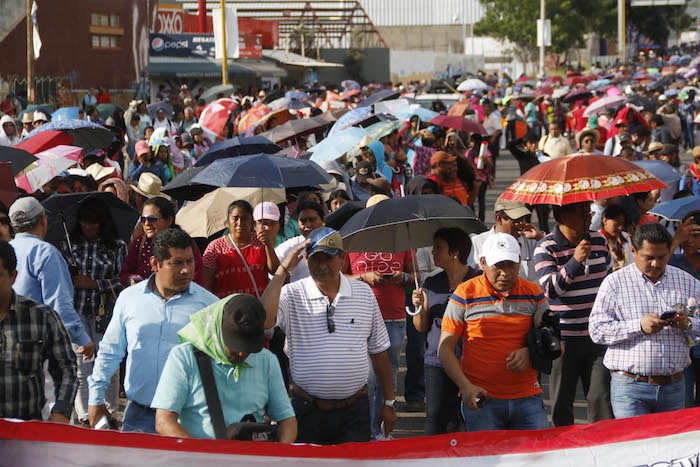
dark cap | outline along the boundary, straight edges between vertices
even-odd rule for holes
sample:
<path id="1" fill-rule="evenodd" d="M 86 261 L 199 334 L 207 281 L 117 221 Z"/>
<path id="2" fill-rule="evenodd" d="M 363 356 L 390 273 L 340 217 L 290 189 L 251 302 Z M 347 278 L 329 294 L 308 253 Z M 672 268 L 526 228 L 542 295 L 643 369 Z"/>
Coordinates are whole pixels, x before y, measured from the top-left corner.
<path id="1" fill-rule="evenodd" d="M 332 256 L 336 256 L 344 251 L 343 246 L 342 239 L 339 233 L 335 230 L 329 227 L 324 226 L 314 230 L 310 233 L 308 239 L 310 243 L 306 248 L 306 255 L 309 257 L 318 252 L 323 252 Z"/>
<path id="2" fill-rule="evenodd" d="M 366 183 L 370 179 L 374 178 L 374 172 L 372 164 L 368 161 L 362 161 L 358 163 L 355 171 L 356 175 L 355 176 L 357 183 Z"/>
<path id="3" fill-rule="evenodd" d="M 266 317 L 266 313 L 260 301 L 251 295 L 245 294 L 234 295 L 223 307 L 222 332 L 224 344 L 231 352 L 258 353 L 263 349 L 265 341 L 264 332 L 264 324 Z"/>
<path id="4" fill-rule="evenodd" d="M 621 143 L 631 141 L 631 137 L 629 133 L 626 132 L 619 135 L 619 140 Z"/>

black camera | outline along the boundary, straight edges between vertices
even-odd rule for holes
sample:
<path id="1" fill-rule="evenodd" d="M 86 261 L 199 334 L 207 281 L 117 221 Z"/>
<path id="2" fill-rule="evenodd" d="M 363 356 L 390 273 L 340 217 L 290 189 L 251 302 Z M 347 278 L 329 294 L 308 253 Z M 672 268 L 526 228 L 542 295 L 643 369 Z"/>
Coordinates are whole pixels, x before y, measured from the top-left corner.
<path id="1" fill-rule="evenodd" d="M 533 326 L 527 337 L 529 353 L 532 367 L 541 372 L 547 374 L 551 373 L 552 361 L 560 357 L 562 353 L 561 342 L 561 337 L 559 327 L 559 316 L 549 311 L 543 315 L 537 327 Z"/>

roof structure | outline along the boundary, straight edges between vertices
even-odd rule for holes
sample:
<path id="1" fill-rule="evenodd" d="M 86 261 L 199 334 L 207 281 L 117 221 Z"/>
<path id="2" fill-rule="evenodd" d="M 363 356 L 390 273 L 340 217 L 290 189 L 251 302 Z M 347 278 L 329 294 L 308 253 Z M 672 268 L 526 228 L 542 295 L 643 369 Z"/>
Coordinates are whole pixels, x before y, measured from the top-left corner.
<path id="1" fill-rule="evenodd" d="M 313 33 L 313 43 L 311 48 L 347 48 L 352 46 L 359 48 L 387 47 L 386 43 L 374 25 L 360 2 L 355 0 L 349 1 L 333 0 L 297 1 L 262 0 L 254 1 L 226 0 L 227 6 L 234 6 L 239 17 L 246 17 L 264 20 L 279 20 L 279 48 L 287 48 L 305 34 Z M 175 0 L 187 11 L 197 13 L 198 2 L 194 0 Z M 220 5 L 219 1 L 209 0 L 206 2 L 207 10 L 218 9 Z"/>

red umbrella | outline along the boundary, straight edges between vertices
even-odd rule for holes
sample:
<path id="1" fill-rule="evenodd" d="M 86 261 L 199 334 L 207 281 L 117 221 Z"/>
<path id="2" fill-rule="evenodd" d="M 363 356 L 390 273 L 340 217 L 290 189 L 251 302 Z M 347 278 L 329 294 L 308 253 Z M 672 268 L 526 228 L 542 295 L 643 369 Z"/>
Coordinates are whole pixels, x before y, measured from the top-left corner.
<path id="1" fill-rule="evenodd" d="M 32 154 L 36 154 L 60 145 L 71 145 L 73 138 L 69 135 L 61 131 L 55 130 L 46 130 L 24 140 L 15 146 L 16 148 L 24 150 Z"/>
<path id="2" fill-rule="evenodd" d="M 539 86 L 537 89 L 536 88 L 533 94 L 534 97 L 547 96 L 551 96 L 553 93 L 553 87 L 550 85 L 545 85 L 547 84 Z"/>
<path id="3" fill-rule="evenodd" d="M 448 111 L 448 115 L 453 116 L 464 116 L 470 104 L 470 99 L 462 99 L 453 105 Z"/>
<path id="4" fill-rule="evenodd" d="M 261 119 L 271 111 L 271 108 L 265 105 L 259 104 L 248 111 L 245 116 L 240 119 L 238 126 L 238 133 L 243 134 L 250 128 L 260 121 Z"/>
<path id="5" fill-rule="evenodd" d="M 482 125 L 470 119 L 459 116 L 438 115 L 432 119 L 429 123 L 435 125 L 450 128 L 460 131 L 472 133 L 478 133 L 482 135 L 487 135 L 486 131 Z"/>
<path id="6" fill-rule="evenodd" d="M 563 205 L 627 195 L 639 192 L 647 192 L 657 189 L 667 188 L 667 185 L 635 164 L 623 159 L 591 154 L 578 154 L 558 158 L 537 165 L 518 178 L 502 195 L 504 199 L 523 202 L 527 204 L 542 204 Z"/>
<path id="7" fill-rule="evenodd" d="M 563 85 L 572 87 L 577 85 L 580 84 L 585 84 L 586 82 L 585 78 L 582 76 L 571 76 L 573 77 L 568 77 L 565 81 L 564 79 Z"/>
<path id="8" fill-rule="evenodd" d="M 516 84 L 527 82 L 533 80 L 533 78 L 529 76 L 523 75 L 516 81 Z"/>
<path id="9" fill-rule="evenodd" d="M 221 98 L 211 103 L 204 108 L 199 118 L 199 124 L 204 128 L 210 131 L 217 136 L 221 135 L 232 111 L 238 104 L 230 98 Z"/>
<path id="10" fill-rule="evenodd" d="M 563 82 L 563 78 L 561 76 L 555 75 L 553 76 L 549 76 L 545 81 L 545 83 L 559 83 Z"/>

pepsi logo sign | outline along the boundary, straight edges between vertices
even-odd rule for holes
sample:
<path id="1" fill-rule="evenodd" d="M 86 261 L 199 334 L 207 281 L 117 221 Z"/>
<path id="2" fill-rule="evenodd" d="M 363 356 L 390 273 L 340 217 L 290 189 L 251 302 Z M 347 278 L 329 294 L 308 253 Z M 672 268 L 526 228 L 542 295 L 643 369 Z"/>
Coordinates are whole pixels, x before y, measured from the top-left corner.
<path id="1" fill-rule="evenodd" d="M 165 47 L 165 42 L 162 38 L 158 37 L 153 39 L 151 43 L 151 47 L 156 51 L 162 51 Z"/>

